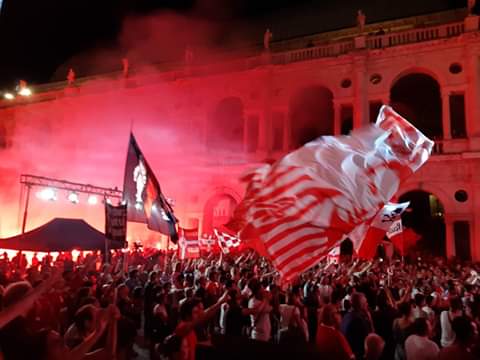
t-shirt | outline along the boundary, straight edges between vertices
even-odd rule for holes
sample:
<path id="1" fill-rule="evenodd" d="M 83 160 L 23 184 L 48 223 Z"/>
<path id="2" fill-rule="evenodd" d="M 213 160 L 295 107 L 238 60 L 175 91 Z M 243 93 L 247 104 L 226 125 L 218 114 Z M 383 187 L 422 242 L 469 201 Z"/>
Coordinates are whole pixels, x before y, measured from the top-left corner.
<path id="1" fill-rule="evenodd" d="M 436 359 L 439 351 L 437 344 L 426 337 L 415 335 L 410 335 L 405 342 L 406 360 L 432 360 Z"/>
<path id="2" fill-rule="evenodd" d="M 226 303 L 225 303 L 221 305 L 220 312 L 220 316 L 219 323 L 222 333 L 225 333 L 226 321 L 226 317 L 229 307 L 230 306 Z"/>
<path id="3" fill-rule="evenodd" d="M 182 339 L 181 347 L 179 356 L 179 360 L 195 360 L 197 340 L 196 334 L 194 330 L 192 330 L 185 336 Z M 188 325 L 186 322 L 180 322 L 177 327 L 176 331 L 182 331 L 182 328 Z"/>
<path id="4" fill-rule="evenodd" d="M 261 313 L 253 314 L 251 316 L 251 324 L 252 328 L 251 335 L 252 339 L 263 341 L 269 341 L 271 336 L 271 329 L 270 314 L 266 311 L 262 311 Z M 264 302 L 255 298 L 251 298 L 248 304 L 248 308 L 251 309 L 255 308 L 261 305 Z"/>
<path id="5" fill-rule="evenodd" d="M 435 318 L 435 313 L 433 309 L 428 306 L 424 306 L 422 309 L 425 314 L 427 315 L 427 319 L 432 320 L 436 319 Z"/>
<path id="6" fill-rule="evenodd" d="M 331 327 L 320 324 L 317 329 L 316 340 L 316 345 L 321 353 L 325 358 L 342 360 L 343 359 L 352 359 L 353 353 L 347 341 L 341 332 Z"/>
<path id="7" fill-rule="evenodd" d="M 442 347 L 446 347 L 451 345 L 454 343 L 455 339 L 455 334 L 451 326 L 451 322 L 449 314 L 449 311 L 443 311 L 440 316 L 441 332 L 441 343 Z"/>
<path id="8" fill-rule="evenodd" d="M 341 326 L 341 330 L 348 342 L 353 351 L 358 358 L 362 358 L 364 354 L 364 341 L 367 336 L 371 331 L 371 325 L 368 318 L 364 313 L 355 311 L 351 311 L 345 315 L 342 321 Z"/>
<path id="9" fill-rule="evenodd" d="M 427 314 L 424 312 L 422 308 L 416 307 L 412 310 L 412 314 L 414 319 L 421 318 L 427 318 Z"/>

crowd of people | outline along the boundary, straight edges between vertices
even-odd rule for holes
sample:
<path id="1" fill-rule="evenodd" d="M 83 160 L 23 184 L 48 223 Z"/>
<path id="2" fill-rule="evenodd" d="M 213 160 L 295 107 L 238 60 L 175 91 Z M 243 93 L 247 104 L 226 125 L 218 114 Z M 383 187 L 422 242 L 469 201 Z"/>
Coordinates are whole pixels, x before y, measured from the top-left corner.
<path id="1" fill-rule="evenodd" d="M 114 252 L 105 263 L 101 254 L 90 254 L 73 259 L 71 253 L 62 253 L 56 259 L 46 255 L 41 261 L 35 256 L 29 264 L 21 253 L 10 260 L 5 254 L 0 260 L 1 307 L 0 316 L 0 354 L 3 359 L 140 359 L 139 349 L 146 349 L 151 359 L 183 359 L 216 358 L 215 353 L 232 358 L 248 355 L 253 359 L 271 355 L 281 357 L 294 349 L 298 358 L 335 359 L 393 359 L 397 360 L 450 359 L 463 360 L 480 359 L 480 266 L 435 258 L 378 259 L 363 261 L 348 258 L 338 262 L 324 261 L 289 284 L 282 284 L 278 275 L 269 262 L 250 250 L 235 255 L 207 254 L 198 259 L 179 260 L 175 253 L 137 250 Z"/>

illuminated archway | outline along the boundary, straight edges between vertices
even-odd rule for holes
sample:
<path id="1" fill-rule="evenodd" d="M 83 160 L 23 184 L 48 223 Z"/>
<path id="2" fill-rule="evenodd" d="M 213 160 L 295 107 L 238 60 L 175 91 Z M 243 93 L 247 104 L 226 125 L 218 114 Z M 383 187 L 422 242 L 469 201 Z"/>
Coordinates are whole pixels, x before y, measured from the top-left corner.
<path id="1" fill-rule="evenodd" d="M 231 195 L 227 194 L 217 194 L 208 200 L 204 207 L 203 222 L 202 230 L 203 234 L 212 234 L 214 229 L 219 227 L 225 224 L 230 220 L 234 210 L 237 204 L 237 202 Z"/>
<path id="2" fill-rule="evenodd" d="M 438 139 L 443 137 L 442 118 L 442 104 L 439 84 L 435 78 L 425 73 L 410 73 L 399 78 L 395 81 L 391 89 L 390 98 L 390 102 L 393 108 L 399 113 L 406 118 L 420 130 L 429 137 Z"/>
<path id="3" fill-rule="evenodd" d="M 446 256 L 446 233 L 444 215 L 445 211 L 444 206 L 437 196 L 431 193 L 421 190 L 414 190 L 406 193 L 399 197 L 399 202 L 403 202 L 410 201 L 409 211 L 404 212 L 402 216 L 402 220 L 404 228 L 411 228 L 422 237 L 417 244 L 417 248 L 437 256 Z"/>
<path id="4" fill-rule="evenodd" d="M 332 135 L 334 130 L 334 120 L 333 93 L 327 88 L 323 86 L 309 86 L 298 91 L 292 98 L 290 102 L 289 114 L 291 134 L 291 143 L 292 147 L 296 148 L 323 135 Z"/>

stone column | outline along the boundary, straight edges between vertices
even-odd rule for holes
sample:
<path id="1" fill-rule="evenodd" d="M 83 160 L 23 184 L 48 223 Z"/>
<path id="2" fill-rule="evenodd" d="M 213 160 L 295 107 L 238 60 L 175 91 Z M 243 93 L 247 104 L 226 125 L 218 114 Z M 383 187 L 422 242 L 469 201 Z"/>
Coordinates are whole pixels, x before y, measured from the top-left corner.
<path id="1" fill-rule="evenodd" d="M 341 133 L 341 123 L 342 119 L 341 118 L 341 105 L 338 101 L 334 101 L 334 135 L 340 135 Z"/>
<path id="2" fill-rule="evenodd" d="M 353 129 L 358 128 L 363 125 L 368 124 L 369 120 L 369 110 L 367 88 L 367 82 L 366 59 L 365 55 L 356 55 L 354 59 L 354 100 Z"/>
<path id="3" fill-rule="evenodd" d="M 443 139 L 447 140 L 451 138 L 451 131 L 450 110 L 449 100 L 450 98 L 450 91 L 442 90 L 442 95 L 441 93 L 442 101 L 442 117 Z"/>
<path id="4" fill-rule="evenodd" d="M 478 51 L 473 44 L 470 44 L 467 40 L 467 45 L 465 49 L 465 68 L 467 84 L 467 87 L 465 95 L 466 109 L 466 127 L 468 137 L 479 137 L 480 135 L 479 111 L 480 105 L 480 83 Z"/>

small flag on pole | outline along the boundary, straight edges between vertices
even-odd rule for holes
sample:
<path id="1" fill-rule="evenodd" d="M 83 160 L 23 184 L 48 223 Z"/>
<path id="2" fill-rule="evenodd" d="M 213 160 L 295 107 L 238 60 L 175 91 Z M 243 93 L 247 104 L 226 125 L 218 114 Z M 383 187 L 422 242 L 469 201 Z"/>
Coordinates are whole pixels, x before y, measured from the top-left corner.
<path id="1" fill-rule="evenodd" d="M 114 206 L 105 202 L 105 236 L 112 241 L 121 242 L 122 244 L 126 244 L 127 220 L 127 209 L 126 205 Z"/>
<path id="2" fill-rule="evenodd" d="M 235 250 L 239 248 L 241 244 L 241 242 L 238 236 L 234 236 L 224 232 L 214 229 L 214 232 L 217 238 L 218 242 L 218 244 L 224 254 L 228 254 Z"/>
<path id="3" fill-rule="evenodd" d="M 353 243 L 355 251 L 360 258 L 367 259 L 371 259 L 375 257 L 377 248 L 381 243 L 382 240 L 387 234 L 397 223 L 399 220 L 401 223 L 401 214 L 406 210 L 410 203 L 406 202 L 404 203 L 389 203 L 385 205 L 373 219 L 373 220 L 367 223 L 364 223 L 354 229 L 348 236 Z"/>
<path id="4" fill-rule="evenodd" d="M 200 242 L 198 236 L 198 228 L 192 229 L 185 229 L 181 228 L 180 233 L 181 235 L 178 244 L 178 255 L 180 259 L 187 259 L 196 258 L 200 257 Z"/>

